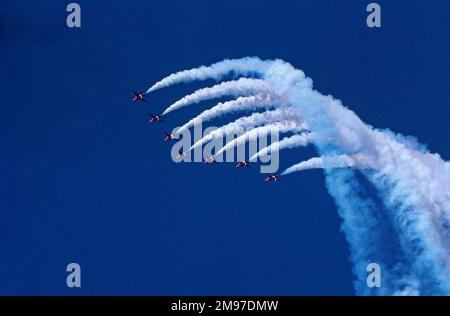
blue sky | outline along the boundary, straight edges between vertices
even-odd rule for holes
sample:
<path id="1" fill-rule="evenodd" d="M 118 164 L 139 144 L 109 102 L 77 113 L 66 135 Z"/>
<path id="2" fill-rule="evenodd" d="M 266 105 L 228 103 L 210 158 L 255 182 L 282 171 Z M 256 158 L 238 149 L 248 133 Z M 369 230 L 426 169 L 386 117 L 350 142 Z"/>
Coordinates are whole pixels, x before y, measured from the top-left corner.
<path id="1" fill-rule="evenodd" d="M 149 96 L 150 104 L 130 103 L 131 89 L 146 90 L 152 83 L 172 72 L 229 58 L 256 56 L 263 58 L 281 58 L 304 70 L 322 94 L 332 94 L 369 124 L 416 136 L 432 150 L 449 159 L 449 99 L 448 76 L 450 49 L 447 13 L 450 8 L 447 1 L 380 2 L 382 10 L 382 29 L 368 29 L 365 23 L 367 1 L 81 1 L 82 25 L 80 29 L 67 29 L 65 7 L 70 1 L 5 0 L 0 3 L 0 174 L 1 217 L 0 226 L 0 294 L 251 295 L 350 295 L 354 294 L 348 250 L 333 201 L 326 191 L 322 171 L 309 171 L 291 175 L 272 185 L 267 184 L 256 170 L 237 170 L 230 165 L 176 164 L 170 159 L 170 145 L 162 142 L 162 127 L 147 125 L 147 113 L 161 111 L 170 103 L 198 88 L 199 84 L 183 85 L 159 91 Z M 82 289 L 66 288 L 66 264 L 76 262 L 82 266 Z M 314 150 L 309 148 L 281 152 L 281 168 L 314 155 Z M 167 126 L 178 126 L 207 104 L 200 104 L 171 114 Z"/>

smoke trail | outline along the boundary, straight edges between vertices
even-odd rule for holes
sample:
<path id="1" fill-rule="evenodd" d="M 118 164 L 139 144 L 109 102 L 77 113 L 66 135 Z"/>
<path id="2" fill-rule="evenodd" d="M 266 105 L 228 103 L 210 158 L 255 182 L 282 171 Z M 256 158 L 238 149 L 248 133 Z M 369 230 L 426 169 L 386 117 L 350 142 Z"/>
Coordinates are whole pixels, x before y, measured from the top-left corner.
<path id="1" fill-rule="evenodd" d="M 204 111 L 200 114 L 189 121 L 181 127 L 179 128 L 178 133 L 180 133 L 185 130 L 197 124 L 200 124 L 222 115 L 228 113 L 247 110 L 256 110 L 262 108 L 273 108 L 277 104 L 281 105 L 283 104 L 281 100 L 269 94 L 264 95 L 259 95 L 244 97 L 240 97 L 234 100 L 228 101 L 221 103 L 217 104 L 211 108 Z"/>
<path id="2" fill-rule="evenodd" d="M 217 138 L 222 137 L 229 134 L 237 134 L 241 133 L 246 130 L 256 127 L 256 126 L 272 122 L 279 120 L 285 120 L 292 119 L 296 114 L 295 110 L 291 109 L 283 108 L 270 111 L 266 111 L 262 113 L 255 113 L 249 116 L 242 117 L 209 133 L 195 143 L 190 149 L 190 151 L 204 144 Z"/>
<path id="3" fill-rule="evenodd" d="M 286 120 L 287 121 L 278 122 L 255 128 L 248 131 L 244 133 L 238 137 L 229 142 L 222 148 L 216 153 L 217 156 L 230 149 L 234 147 L 239 146 L 243 144 L 248 140 L 254 139 L 262 135 L 264 136 L 270 134 L 276 134 L 290 132 L 298 132 L 303 131 L 307 128 L 305 123 L 293 120 L 290 121 Z"/>
<path id="4" fill-rule="evenodd" d="M 288 148 L 290 149 L 302 146 L 305 146 L 314 139 L 312 133 L 303 133 L 298 135 L 291 135 L 293 136 L 283 138 L 281 141 L 275 142 L 264 148 L 259 151 L 250 158 L 250 161 L 256 160 L 259 157 L 264 156 L 271 152 L 278 151 Z"/>
<path id="5" fill-rule="evenodd" d="M 146 93 L 147 93 L 176 84 L 183 82 L 187 83 L 196 80 L 202 80 L 213 79 L 218 80 L 232 71 L 237 75 L 244 75 L 248 76 L 254 74 L 259 74 L 261 75 L 266 72 L 271 62 L 272 61 L 263 61 L 256 57 L 247 57 L 240 59 L 228 59 L 214 64 L 208 67 L 203 66 L 196 68 L 175 73 L 164 78 L 148 89 Z"/>
<path id="6" fill-rule="evenodd" d="M 159 89 L 183 82 L 186 83 L 194 81 L 201 81 L 209 79 L 220 80 L 229 73 L 233 73 L 236 75 L 261 77 L 269 79 L 274 78 L 278 81 L 283 80 L 286 85 L 295 85 L 299 88 L 306 87 L 312 87 L 312 83 L 311 79 L 305 77 L 304 73 L 300 70 L 296 69 L 291 65 L 279 59 L 271 60 L 262 60 L 257 57 L 245 57 L 238 59 L 227 59 L 207 67 L 203 66 L 183 71 L 169 75 L 158 82 L 148 89 L 146 93 L 149 93 Z"/>
<path id="7" fill-rule="evenodd" d="M 295 172 L 311 169 L 317 169 L 346 168 L 351 167 L 366 168 L 370 166 L 370 162 L 368 158 L 361 155 L 355 155 L 351 156 L 345 155 L 340 155 L 336 156 L 328 156 L 314 157 L 307 160 L 294 165 L 290 167 L 280 174 L 285 175 Z"/>
<path id="8" fill-rule="evenodd" d="M 177 101 L 168 107 L 162 114 L 166 114 L 177 109 L 193 104 L 210 99 L 222 97 L 227 95 L 236 96 L 242 96 L 249 95 L 261 92 L 271 92 L 272 90 L 270 85 L 265 81 L 258 79 L 239 78 L 239 80 L 223 82 L 212 87 L 201 89 Z"/>
<path id="9" fill-rule="evenodd" d="M 450 231 L 449 227 L 450 221 L 449 195 L 447 191 L 441 189 L 450 187 L 450 168 L 448 163 L 442 161 L 439 155 L 416 151 L 376 130 L 374 137 L 375 141 L 380 142 L 376 148 L 380 151 L 376 157 L 378 168 L 373 172 L 365 174 L 383 195 L 386 206 L 395 213 L 393 219 L 397 225 L 401 242 L 411 261 L 411 270 L 421 281 L 420 292 L 427 294 L 450 294 L 450 288 Z"/>
<path id="10" fill-rule="evenodd" d="M 314 168 L 324 169 L 327 188 L 335 201 L 342 221 L 342 229 L 349 244 L 355 279 L 354 284 L 358 294 L 404 295 L 421 294 L 450 294 L 450 191 L 450 165 L 437 154 L 432 154 L 414 138 L 394 133 L 388 130 L 378 130 L 366 124 L 352 111 L 331 96 L 324 96 L 312 88 L 312 80 L 306 77 L 302 71 L 281 60 L 266 61 L 254 57 L 222 61 L 211 66 L 179 72 L 165 78 L 151 87 L 148 92 L 178 83 L 210 79 L 220 80 L 229 74 L 260 79 L 243 78 L 199 91 L 177 102 L 167 109 L 165 113 L 189 104 L 225 95 L 244 96 L 235 100 L 221 103 L 201 114 L 184 125 L 185 130 L 201 120 L 206 120 L 232 111 L 274 107 L 292 107 L 306 124 L 301 127 L 284 117 L 260 123 L 265 125 L 249 129 L 242 135 L 227 144 L 218 154 L 264 132 L 301 132 L 306 126 L 314 137 L 313 141 L 301 139 L 301 135 L 295 135 L 260 150 L 256 157 L 275 149 L 296 147 L 312 142 L 319 156 L 299 163 L 285 170 L 283 174 Z M 377 261 L 382 267 L 385 278 L 382 288 L 370 290 L 365 286 L 366 264 Z"/>

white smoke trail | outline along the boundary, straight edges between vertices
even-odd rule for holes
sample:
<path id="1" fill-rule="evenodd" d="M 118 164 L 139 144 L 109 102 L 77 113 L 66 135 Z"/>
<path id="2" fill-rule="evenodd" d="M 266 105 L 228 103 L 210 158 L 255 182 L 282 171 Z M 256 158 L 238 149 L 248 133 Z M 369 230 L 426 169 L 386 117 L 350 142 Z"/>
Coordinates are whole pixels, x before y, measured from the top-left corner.
<path id="1" fill-rule="evenodd" d="M 290 149 L 302 146 L 308 145 L 314 138 L 313 133 L 306 132 L 304 133 L 283 138 L 281 141 L 275 142 L 265 147 L 253 155 L 250 159 L 250 161 L 256 160 L 258 158 L 266 155 L 272 152 L 277 151 L 288 148 Z"/>
<path id="2" fill-rule="evenodd" d="M 183 82 L 185 83 L 197 80 L 202 80 L 213 79 L 218 80 L 231 72 L 233 72 L 238 75 L 244 75 L 248 76 L 253 74 L 257 74 L 261 75 L 265 73 L 273 61 L 264 61 L 256 57 L 245 57 L 247 58 L 235 59 L 227 59 L 207 67 L 203 66 L 175 73 L 164 78 L 148 89 L 146 93 L 147 93 L 176 84 Z"/>
<path id="3" fill-rule="evenodd" d="M 202 113 L 195 117 L 179 128 L 178 133 L 180 133 L 185 130 L 195 125 L 203 123 L 227 113 L 249 110 L 255 110 L 263 108 L 272 108 L 278 105 L 283 105 L 282 100 L 273 95 L 267 94 L 263 95 L 259 94 L 259 95 L 250 96 L 237 98 L 237 99 L 217 104 L 211 108 L 204 111 Z"/>
<path id="4" fill-rule="evenodd" d="M 312 88 L 312 81 L 300 70 L 281 60 L 263 61 L 257 58 L 245 58 L 234 60 L 226 60 L 208 67 L 193 69 L 171 75 L 152 86 L 151 91 L 181 82 L 210 79 L 218 80 L 229 74 L 255 77 L 261 88 L 236 91 L 232 88 L 224 94 L 210 90 L 182 102 L 178 106 L 228 94 L 247 97 L 219 104 L 190 121 L 183 127 L 188 128 L 202 119 L 209 119 L 233 110 L 291 106 L 306 123 L 308 128 L 315 137 L 313 141 L 319 156 L 295 165 L 285 170 L 283 174 L 314 168 L 324 168 L 326 184 L 338 207 L 338 212 L 343 221 L 342 228 L 349 243 L 355 276 L 355 288 L 359 294 L 450 294 L 450 173 L 450 164 L 436 154 L 429 153 L 426 148 L 414 139 L 385 130 L 377 130 L 366 124 L 353 112 L 332 97 L 322 95 Z M 383 275 L 387 276 L 381 289 L 369 290 L 365 284 L 366 273 L 364 265 L 376 259 L 383 267 Z M 218 154 L 253 137 L 264 130 L 276 130 L 282 122 L 272 123 L 268 121 L 268 125 L 251 129 L 225 146 Z M 257 98 L 267 94 L 281 102 L 266 102 L 246 99 L 249 94 Z M 288 125 L 276 131 L 301 132 L 302 128 Z M 371 191 L 377 192 L 377 198 L 372 200 Z M 279 147 L 287 138 L 272 146 Z M 275 147 L 270 146 L 260 152 L 268 151 Z M 373 188 L 365 191 L 366 186 Z M 298 144 L 304 144 L 298 139 Z"/>
<path id="5" fill-rule="evenodd" d="M 285 121 L 294 118 L 296 114 L 295 110 L 287 108 L 281 108 L 275 110 L 267 111 L 260 113 L 255 113 L 249 116 L 242 117 L 232 122 L 212 131 L 208 134 L 203 137 L 194 144 L 190 149 L 190 151 L 208 142 L 226 135 L 233 134 L 238 134 L 262 124 L 270 123 L 276 121 Z"/>
<path id="6" fill-rule="evenodd" d="M 166 87 L 183 82 L 185 83 L 199 80 L 203 81 L 209 79 L 219 80 L 231 72 L 236 75 L 249 76 L 254 75 L 257 77 L 265 78 L 269 81 L 274 80 L 278 82 L 282 82 L 284 86 L 294 86 L 297 88 L 312 88 L 312 80 L 305 77 L 304 73 L 300 70 L 296 69 L 291 65 L 279 59 L 271 60 L 262 60 L 257 57 L 246 57 L 238 59 L 227 59 L 207 67 L 203 66 L 183 71 L 169 75 L 158 82 L 148 89 L 146 93 L 152 92 L 158 89 Z"/>
<path id="7" fill-rule="evenodd" d="M 450 288 L 450 198 L 449 193 L 444 189 L 450 187 L 450 164 L 441 160 L 439 155 L 418 151 L 379 131 L 374 131 L 373 139 L 377 145 L 377 167 L 375 171 L 366 175 L 385 196 L 384 200 L 387 207 L 395 212 L 393 219 L 397 224 L 401 243 L 412 262 L 411 270 L 419 277 L 421 282 L 428 285 L 420 291 L 430 294 L 450 294 Z"/>
<path id="8" fill-rule="evenodd" d="M 258 137 L 265 136 L 271 134 L 276 134 L 290 132 L 299 132 L 304 131 L 307 127 L 305 123 L 300 121 L 292 120 L 287 120 L 278 122 L 255 128 L 247 131 L 238 137 L 229 142 L 215 154 L 217 156 L 230 149 L 234 147 L 239 146 L 243 144 L 249 140 L 254 139 Z"/>
<path id="9" fill-rule="evenodd" d="M 162 113 L 166 114 L 177 109 L 193 104 L 210 99 L 223 97 L 224 96 L 243 96 L 263 92 L 272 92 L 272 87 L 266 81 L 259 79 L 240 78 L 240 79 L 233 81 L 229 81 L 206 88 L 198 90 L 191 94 L 182 98 L 171 105 Z"/>
<path id="10" fill-rule="evenodd" d="M 339 155 L 337 156 L 328 156 L 314 157 L 307 160 L 294 165 L 288 168 L 281 173 L 281 175 L 286 175 L 295 172 L 311 169 L 322 169 L 341 168 L 356 167 L 361 169 L 370 167 L 370 158 L 362 155 Z"/>

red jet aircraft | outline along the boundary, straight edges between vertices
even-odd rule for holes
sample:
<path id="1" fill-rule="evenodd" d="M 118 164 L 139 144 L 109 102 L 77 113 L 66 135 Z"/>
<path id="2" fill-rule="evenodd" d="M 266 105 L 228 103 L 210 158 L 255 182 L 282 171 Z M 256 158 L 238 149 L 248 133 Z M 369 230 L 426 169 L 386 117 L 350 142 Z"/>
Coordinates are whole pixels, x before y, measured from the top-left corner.
<path id="1" fill-rule="evenodd" d="M 156 114 L 158 115 L 152 114 L 150 114 L 150 117 L 148 122 L 150 123 L 159 122 L 166 122 L 162 119 L 162 115 Z"/>
<path id="2" fill-rule="evenodd" d="M 164 131 L 165 136 L 164 141 L 169 141 L 173 140 L 176 141 L 179 139 L 177 138 L 172 134 L 168 133 L 169 132 Z"/>
<path id="3" fill-rule="evenodd" d="M 203 163 L 208 164 L 213 163 L 217 163 L 217 161 L 211 156 L 205 159 L 203 159 Z"/>
<path id="4" fill-rule="evenodd" d="M 269 182 L 273 182 L 278 180 L 278 175 L 270 175 L 266 177 L 265 180 L 265 181 Z"/>
<path id="5" fill-rule="evenodd" d="M 247 160 L 243 160 L 245 161 L 240 161 L 236 164 L 236 168 L 247 167 L 251 167 L 250 164 L 251 163 Z"/>
<path id="6" fill-rule="evenodd" d="M 142 92 L 136 92 L 134 89 L 133 92 L 134 95 L 132 99 L 133 102 L 138 101 L 148 102 L 145 98 L 145 94 Z"/>
<path id="7" fill-rule="evenodd" d="M 183 150 L 181 148 L 178 152 L 178 154 L 176 158 L 179 159 L 183 157 L 185 158 L 187 157 L 187 153 Z"/>

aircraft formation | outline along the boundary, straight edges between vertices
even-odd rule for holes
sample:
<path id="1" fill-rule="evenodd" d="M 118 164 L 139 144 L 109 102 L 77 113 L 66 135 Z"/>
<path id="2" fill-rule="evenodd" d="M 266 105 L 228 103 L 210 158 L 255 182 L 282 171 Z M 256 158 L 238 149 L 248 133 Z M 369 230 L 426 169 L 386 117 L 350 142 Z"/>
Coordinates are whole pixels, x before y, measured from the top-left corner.
<path id="1" fill-rule="evenodd" d="M 145 92 L 139 92 L 132 90 L 133 94 L 132 101 L 135 102 L 139 101 L 148 103 L 148 101 L 145 97 Z M 155 123 L 157 122 L 164 123 L 165 121 L 162 114 L 156 114 L 150 113 L 148 121 L 150 123 Z M 164 131 L 164 137 L 163 141 L 167 142 L 168 141 L 178 141 L 179 139 L 174 134 Z M 238 168 L 244 168 L 242 167 L 248 168 L 252 166 L 249 160 L 244 160 L 242 161 L 238 161 L 235 167 Z M 276 182 L 279 177 L 277 174 L 267 175 L 264 181 L 269 182 Z M 205 164 L 212 164 L 217 163 L 214 157 L 210 156 L 211 157 L 204 158 L 202 162 Z M 180 158 L 187 157 L 188 153 L 184 150 L 180 149 L 177 156 L 178 160 Z"/>

